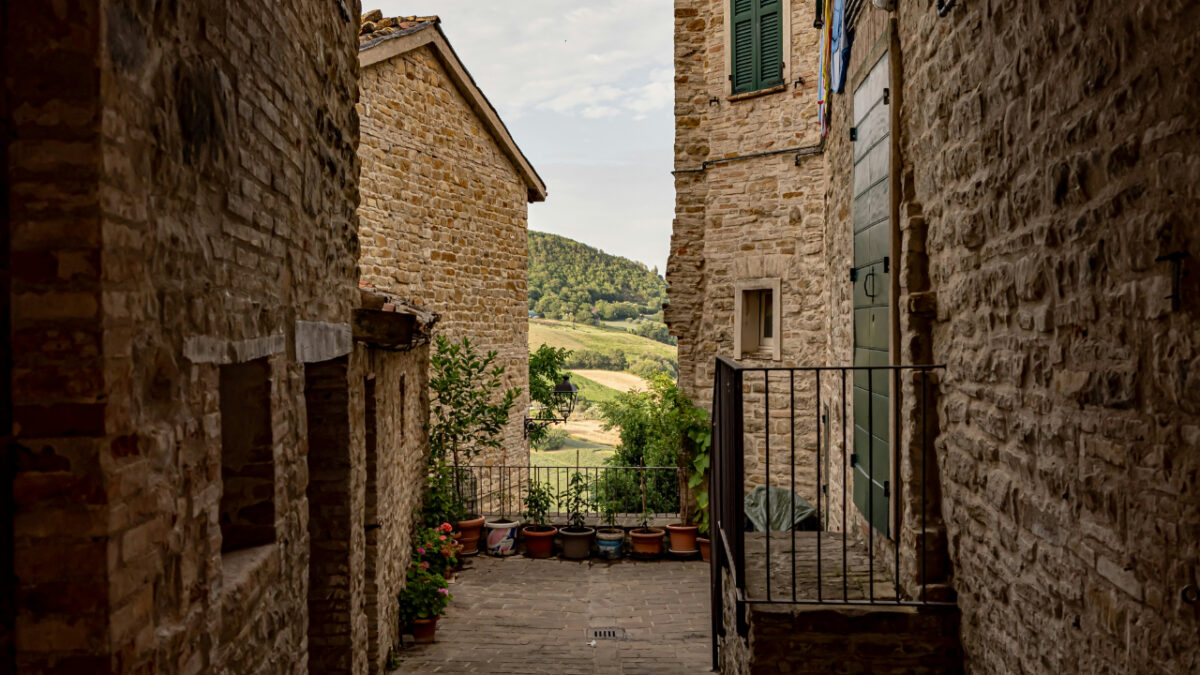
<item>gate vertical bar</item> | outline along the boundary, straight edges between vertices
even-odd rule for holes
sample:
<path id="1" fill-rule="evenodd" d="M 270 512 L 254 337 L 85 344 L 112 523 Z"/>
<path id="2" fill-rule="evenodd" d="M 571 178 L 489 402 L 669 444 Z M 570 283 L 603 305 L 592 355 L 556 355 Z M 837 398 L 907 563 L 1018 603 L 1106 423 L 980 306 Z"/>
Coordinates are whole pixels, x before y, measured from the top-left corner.
<path id="1" fill-rule="evenodd" d="M 765 506 L 766 510 L 765 529 L 765 555 L 766 565 L 765 583 L 766 600 L 771 601 L 771 541 L 770 516 L 771 512 L 770 497 L 770 460 L 771 456 L 770 411 L 769 370 L 763 369 L 765 423 L 764 428 L 765 462 Z"/>
<path id="2" fill-rule="evenodd" d="M 821 371 L 815 371 L 816 387 L 815 407 L 817 440 L 816 449 L 816 499 L 817 511 L 816 516 L 817 528 L 817 592 L 818 602 L 823 601 L 822 548 L 822 523 L 821 512 L 822 483 L 821 464 L 822 459 L 821 414 Z M 795 547 L 795 535 L 793 529 L 793 560 L 796 554 Z M 793 585 L 794 595 L 796 585 L 795 572 L 793 572 Z M 826 497 L 826 511 L 828 508 L 828 498 Z"/>

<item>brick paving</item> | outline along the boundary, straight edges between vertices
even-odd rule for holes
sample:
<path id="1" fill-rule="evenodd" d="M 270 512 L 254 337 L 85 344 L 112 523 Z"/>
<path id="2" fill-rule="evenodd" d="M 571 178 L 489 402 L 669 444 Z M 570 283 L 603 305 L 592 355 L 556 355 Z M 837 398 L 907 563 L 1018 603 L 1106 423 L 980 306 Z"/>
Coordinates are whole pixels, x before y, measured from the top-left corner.
<path id="1" fill-rule="evenodd" d="M 451 588 L 454 600 L 439 623 L 436 644 L 412 646 L 401 653 L 401 664 L 396 673 L 469 673 L 583 675 L 677 675 L 710 671 L 709 564 L 698 561 L 618 562 L 590 561 L 534 560 L 518 556 L 506 559 L 471 557 Z M 626 639 L 617 641 L 599 640 L 591 647 L 585 633 L 590 628 L 624 628 Z"/>

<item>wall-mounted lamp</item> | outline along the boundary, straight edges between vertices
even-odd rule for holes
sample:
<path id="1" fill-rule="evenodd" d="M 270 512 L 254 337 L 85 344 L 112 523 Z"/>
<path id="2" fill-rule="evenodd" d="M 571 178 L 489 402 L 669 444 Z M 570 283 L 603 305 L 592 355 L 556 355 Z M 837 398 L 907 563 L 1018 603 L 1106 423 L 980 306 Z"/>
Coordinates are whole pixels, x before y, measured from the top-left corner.
<path id="1" fill-rule="evenodd" d="M 576 403 L 578 395 L 578 388 L 569 381 L 569 375 L 563 374 L 561 382 L 556 385 L 552 394 L 554 402 L 554 408 L 544 408 L 538 411 L 537 416 L 525 418 L 524 429 L 524 437 L 528 438 L 531 430 L 535 428 L 543 428 L 550 425 L 567 421 Z"/>

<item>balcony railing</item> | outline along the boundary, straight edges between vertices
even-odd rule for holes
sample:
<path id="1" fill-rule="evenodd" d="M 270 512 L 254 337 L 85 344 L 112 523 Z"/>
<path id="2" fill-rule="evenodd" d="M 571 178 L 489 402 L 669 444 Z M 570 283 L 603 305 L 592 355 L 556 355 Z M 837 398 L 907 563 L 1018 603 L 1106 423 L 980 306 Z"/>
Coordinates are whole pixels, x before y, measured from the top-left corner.
<path id="1" fill-rule="evenodd" d="M 927 569 L 929 521 L 939 510 L 932 445 L 937 420 L 931 401 L 942 366 L 813 367 L 783 368 L 745 366 L 718 356 L 715 373 L 713 408 L 714 435 L 710 484 L 710 516 L 714 532 L 712 591 L 714 638 L 722 629 L 722 569 L 730 573 L 736 599 L 739 632 L 745 635 L 745 607 L 750 604 L 893 605 L 953 604 L 940 587 L 932 594 Z M 744 501 L 750 489 L 765 485 L 766 512 L 771 513 L 770 499 L 787 499 L 788 525 L 748 533 Z M 790 520 L 806 501 L 814 515 L 798 527 Z"/>
<path id="2" fill-rule="evenodd" d="M 471 511 L 485 516 L 502 515 L 512 517 L 521 513 L 530 485 L 539 484 L 547 485 L 553 495 L 549 516 L 553 521 L 566 519 L 565 500 L 558 498 L 570 487 L 572 475 L 579 474 L 583 480 L 583 495 L 590 506 L 584 516 L 595 521 L 602 517 L 604 501 L 612 501 L 621 526 L 630 526 L 640 522 L 643 512 L 651 521 L 678 520 L 680 512 L 680 470 L 676 467 L 607 466 L 462 465 L 457 467 L 460 489 Z M 645 510 L 643 510 L 643 484 L 645 488 Z"/>

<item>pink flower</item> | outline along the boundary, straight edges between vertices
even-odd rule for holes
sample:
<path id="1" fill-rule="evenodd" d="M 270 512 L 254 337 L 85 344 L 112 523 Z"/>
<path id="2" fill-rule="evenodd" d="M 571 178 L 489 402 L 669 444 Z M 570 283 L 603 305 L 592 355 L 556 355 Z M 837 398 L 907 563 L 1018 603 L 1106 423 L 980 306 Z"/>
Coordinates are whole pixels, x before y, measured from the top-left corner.
<path id="1" fill-rule="evenodd" d="M 421 569 L 424 570 L 428 570 L 429 568 L 429 563 L 427 562 L 422 562 L 421 565 Z"/>
<path id="2" fill-rule="evenodd" d="M 445 541 L 446 539 L 445 535 L 440 535 L 439 538 L 441 541 Z"/>
<path id="3" fill-rule="evenodd" d="M 448 523 L 443 523 L 440 528 L 442 531 L 447 532 L 451 532 L 452 530 L 452 526 L 447 522 Z"/>
<path id="4" fill-rule="evenodd" d="M 438 592 L 444 595 L 448 595 L 449 593 L 448 589 L 444 588 L 440 588 L 439 587 Z"/>
<path id="5" fill-rule="evenodd" d="M 424 548 L 418 548 L 417 551 L 420 554 L 424 555 L 426 552 Z"/>

